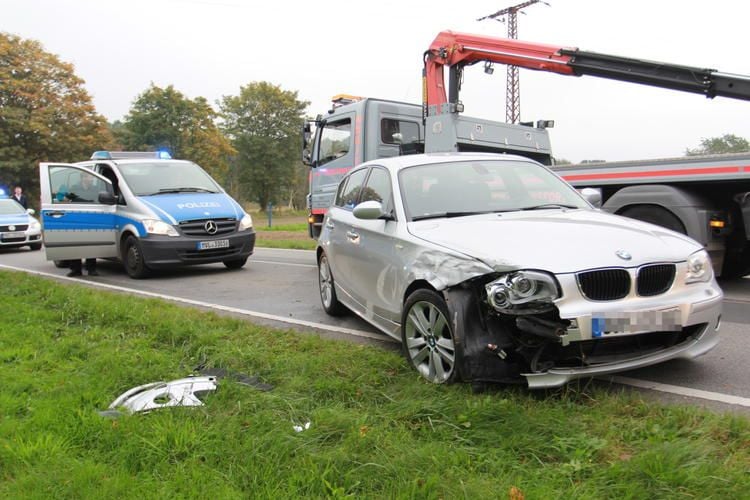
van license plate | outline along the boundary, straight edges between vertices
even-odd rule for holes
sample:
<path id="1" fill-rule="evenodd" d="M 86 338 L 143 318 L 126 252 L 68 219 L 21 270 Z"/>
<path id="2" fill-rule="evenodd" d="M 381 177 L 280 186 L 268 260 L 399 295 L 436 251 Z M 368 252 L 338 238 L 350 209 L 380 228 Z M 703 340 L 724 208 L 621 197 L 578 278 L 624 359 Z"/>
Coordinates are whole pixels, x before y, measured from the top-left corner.
<path id="1" fill-rule="evenodd" d="M 197 250 L 205 250 L 223 248 L 229 248 L 229 239 L 224 239 L 222 240 L 202 241 L 197 244 Z"/>
<path id="2" fill-rule="evenodd" d="M 21 231 L 17 232 L 10 232 L 2 233 L 2 239 L 6 240 L 7 239 L 12 239 L 25 238 L 25 232 Z"/>

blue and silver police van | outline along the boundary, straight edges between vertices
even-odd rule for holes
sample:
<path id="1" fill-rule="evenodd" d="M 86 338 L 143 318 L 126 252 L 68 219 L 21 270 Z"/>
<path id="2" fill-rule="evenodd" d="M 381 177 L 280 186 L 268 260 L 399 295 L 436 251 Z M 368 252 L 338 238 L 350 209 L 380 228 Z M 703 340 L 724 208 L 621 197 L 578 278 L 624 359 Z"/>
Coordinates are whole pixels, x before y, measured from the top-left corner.
<path id="1" fill-rule="evenodd" d="M 233 199 L 198 165 L 190 161 L 172 159 L 166 152 L 113 152 L 99 151 L 89 160 L 73 164 L 40 163 L 41 213 L 46 259 L 58 262 L 71 259 L 92 258 L 119 259 L 131 278 L 146 278 L 153 269 L 176 266 L 222 262 L 229 269 L 242 268 L 254 250 L 255 234 L 251 216 Z"/>

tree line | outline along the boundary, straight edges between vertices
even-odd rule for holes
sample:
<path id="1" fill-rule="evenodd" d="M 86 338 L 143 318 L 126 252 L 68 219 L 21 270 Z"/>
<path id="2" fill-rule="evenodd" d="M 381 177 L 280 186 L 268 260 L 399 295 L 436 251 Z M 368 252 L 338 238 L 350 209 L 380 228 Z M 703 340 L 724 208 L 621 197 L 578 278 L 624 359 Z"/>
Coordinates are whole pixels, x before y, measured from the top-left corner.
<path id="1" fill-rule="evenodd" d="M 240 202 L 254 202 L 265 208 L 269 203 L 304 207 L 306 191 L 306 168 L 300 161 L 300 130 L 308 102 L 300 100 L 297 93 L 265 81 L 252 82 L 241 87 L 238 95 L 223 96 L 215 109 L 203 96 L 191 100 L 171 85 L 164 88 L 152 84 L 134 99 L 127 115 L 120 121 L 110 123 L 97 112 L 81 78 L 76 75 L 72 65 L 45 51 L 39 42 L 0 32 L 0 186 L 21 185 L 35 201 L 39 193 L 38 166 L 40 162 L 76 162 L 89 158 L 95 150 L 167 150 L 176 158 L 189 159 L 201 165 Z"/>

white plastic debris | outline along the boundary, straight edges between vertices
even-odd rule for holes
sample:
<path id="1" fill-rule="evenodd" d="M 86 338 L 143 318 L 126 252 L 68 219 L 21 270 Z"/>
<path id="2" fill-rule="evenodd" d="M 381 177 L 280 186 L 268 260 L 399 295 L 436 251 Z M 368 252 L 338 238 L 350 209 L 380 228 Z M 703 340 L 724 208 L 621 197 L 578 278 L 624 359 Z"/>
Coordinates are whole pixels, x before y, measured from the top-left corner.
<path id="1" fill-rule="evenodd" d="M 198 376 L 180 379 L 169 382 L 156 382 L 139 386 L 131 389 L 122 394 L 109 405 L 108 410 L 115 410 L 122 407 L 131 413 L 144 412 L 160 408 L 182 406 L 190 407 L 195 406 L 203 406 L 203 402 L 198 398 L 197 394 L 216 390 L 217 386 L 216 376 Z"/>
<path id="2" fill-rule="evenodd" d="M 304 425 L 294 425 L 293 428 L 295 432 L 301 432 L 310 428 L 311 424 L 308 420 Z"/>

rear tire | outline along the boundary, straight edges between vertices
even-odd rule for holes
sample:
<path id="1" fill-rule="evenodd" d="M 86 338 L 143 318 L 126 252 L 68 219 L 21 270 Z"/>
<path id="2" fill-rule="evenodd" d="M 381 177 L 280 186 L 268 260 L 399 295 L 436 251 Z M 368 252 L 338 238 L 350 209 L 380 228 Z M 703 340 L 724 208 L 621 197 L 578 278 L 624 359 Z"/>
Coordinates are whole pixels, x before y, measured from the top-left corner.
<path id="1" fill-rule="evenodd" d="M 319 289 L 322 306 L 327 314 L 331 316 L 343 316 L 347 311 L 346 307 L 338 301 L 335 289 L 335 282 L 325 253 L 321 253 L 318 262 L 318 273 Z"/>
<path id="2" fill-rule="evenodd" d="M 402 347 L 406 358 L 422 377 L 435 384 L 451 383 L 459 380 L 457 365 L 457 355 L 452 326 L 448 320 L 449 315 L 446 303 L 443 297 L 435 291 L 427 289 L 420 289 L 412 293 L 406 301 L 402 315 L 401 327 Z"/>
<path id="3" fill-rule="evenodd" d="M 233 270 L 242 268 L 246 263 L 248 259 L 248 257 L 244 257 L 244 258 L 223 261 L 223 263 L 228 269 L 232 269 Z"/>
<path id="4" fill-rule="evenodd" d="M 145 261 L 139 240 L 135 237 L 131 235 L 125 241 L 123 249 L 123 263 L 126 271 L 129 276 L 134 279 L 140 279 L 148 277 L 150 274 L 150 270 L 145 263 Z"/>
<path id="5" fill-rule="evenodd" d="M 636 206 L 627 209 L 620 213 L 620 215 L 660 226 L 684 234 L 688 234 L 682 222 L 674 214 L 663 208 L 655 206 Z"/>

